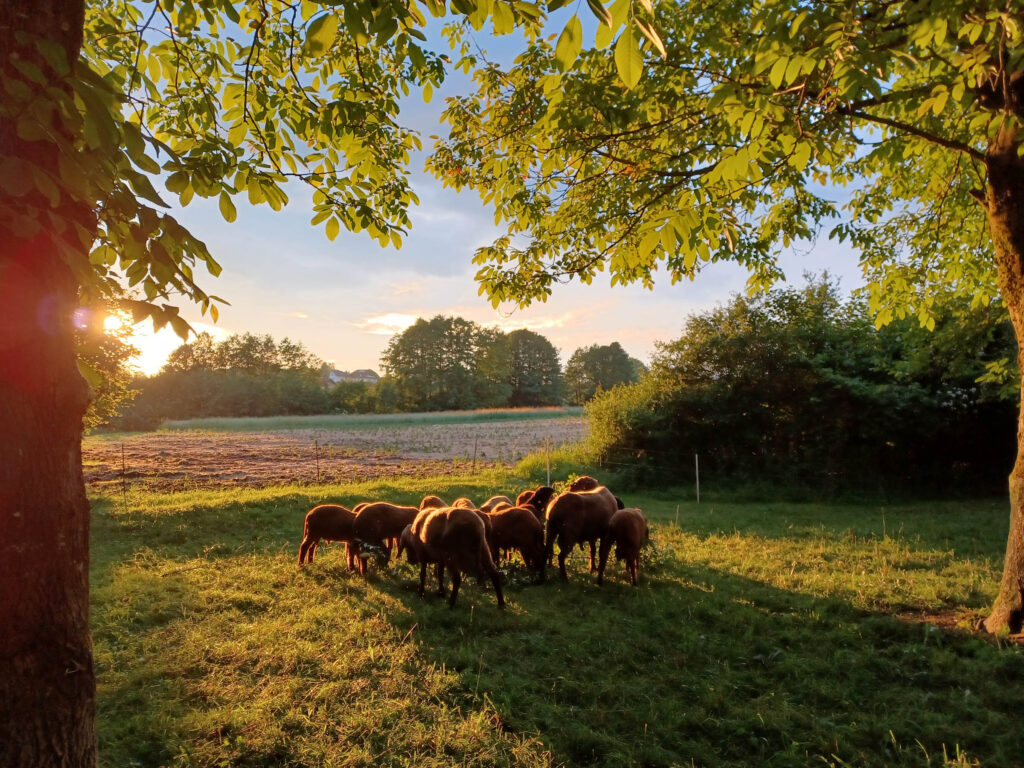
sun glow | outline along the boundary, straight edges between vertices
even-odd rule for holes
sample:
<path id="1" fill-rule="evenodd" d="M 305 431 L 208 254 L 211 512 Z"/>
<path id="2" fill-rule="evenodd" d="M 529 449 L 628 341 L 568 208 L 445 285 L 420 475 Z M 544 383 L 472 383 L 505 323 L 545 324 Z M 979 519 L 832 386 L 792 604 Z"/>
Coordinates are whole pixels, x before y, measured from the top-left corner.
<path id="1" fill-rule="evenodd" d="M 139 350 L 139 354 L 132 358 L 129 363 L 145 375 L 150 376 L 158 373 L 167 360 L 170 353 L 185 342 L 168 326 L 155 332 L 150 321 L 145 321 L 133 326 L 131 335 L 125 340 Z M 208 332 L 217 342 L 229 336 L 232 332 L 219 327 L 203 323 L 194 322 L 190 323 L 197 333 Z M 104 324 L 108 330 L 116 330 L 117 326 L 108 325 L 112 319 L 119 319 L 109 315 Z M 195 339 L 190 336 L 190 341 Z"/>

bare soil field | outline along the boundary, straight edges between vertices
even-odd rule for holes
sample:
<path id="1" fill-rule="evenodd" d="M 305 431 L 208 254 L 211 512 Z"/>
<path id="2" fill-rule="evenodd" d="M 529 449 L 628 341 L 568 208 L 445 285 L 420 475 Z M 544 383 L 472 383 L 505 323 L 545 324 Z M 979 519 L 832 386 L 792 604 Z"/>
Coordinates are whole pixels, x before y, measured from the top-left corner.
<path id="1" fill-rule="evenodd" d="M 477 465 L 511 465 L 529 453 L 543 449 L 548 440 L 552 446 L 579 441 L 586 433 L 586 423 L 581 417 L 482 423 L 430 424 L 375 428 L 286 430 L 261 432 L 166 431 L 113 436 L 88 436 L 83 442 L 84 477 L 90 490 L 100 491 L 126 483 L 131 487 L 170 491 L 183 489 L 240 486 L 260 487 L 296 483 L 337 483 L 397 477 L 464 473 L 474 458 Z"/>

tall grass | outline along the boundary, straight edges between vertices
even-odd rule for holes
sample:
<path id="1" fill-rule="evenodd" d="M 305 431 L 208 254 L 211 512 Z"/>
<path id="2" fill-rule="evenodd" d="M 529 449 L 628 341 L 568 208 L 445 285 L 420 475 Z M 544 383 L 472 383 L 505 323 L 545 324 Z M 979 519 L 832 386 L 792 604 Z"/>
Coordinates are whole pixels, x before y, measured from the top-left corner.
<path id="1" fill-rule="evenodd" d="M 421 413 L 367 414 L 335 414 L 300 416 L 282 416 L 243 418 L 203 418 L 166 421 L 161 428 L 169 430 L 253 431 L 265 431 L 307 429 L 351 429 L 430 425 L 438 424 L 480 423 L 560 418 L 582 418 L 582 407 L 552 408 L 488 409 L 469 411 L 446 411 Z"/>
<path id="2" fill-rule="evenodd" d="M 909 505 L 700 504 L 661 495 L 624 495 L 650 517 L 653 540 L 642 561 L 640 587 L 631 588 L 619 564 L 597 588 L 580 551 L 569 557 L 570 581 L 535 585 L 521 567 L 507 566 L 507 611 L 497 611 L 492 593 L 471 581 L 452 611 L 438 597 L 417 598 L 412 566 L 372 567 L 367 579 L 348 573 L 342 547 L 322 547 L 315 563 L 299 568 L 295 562 L 303 515 L 314 503 L 382 498 L 412 503 L 428 492 L 476 499 L 520 489 L 533 480 L 494 472 L 463 477 L 330 487 L 152 494 L 94 498 L 93 629 L 98 672 L 101 763 L 106 766 L 851 766 L 1014 766 L 1024 753 L 1024 655 L 1021 648 L 969 632 L 994 597 L 1006 532 L 1005 504 L 985 501 Z"/>

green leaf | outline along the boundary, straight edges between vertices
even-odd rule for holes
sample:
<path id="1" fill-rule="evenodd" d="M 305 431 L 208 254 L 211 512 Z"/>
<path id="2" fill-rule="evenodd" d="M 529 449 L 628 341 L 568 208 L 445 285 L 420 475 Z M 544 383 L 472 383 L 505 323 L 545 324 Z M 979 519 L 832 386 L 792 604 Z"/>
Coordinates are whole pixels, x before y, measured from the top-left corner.
<path id="1" fill-rule="evenodd" d="M 661 38 L 654 26 L 639 19 L 634 20 L 642 34 L 656 48 L 663 60 L 667 58 L 667 51 Z"/>
<path id="2" fill-rule="evenodd" d="M 237 216 L 237 212 L 230 195 L 226 192 L 222 192 L 220 196 L 219 203 L 220 212 L 225 220 L 230 223 L 235 221 Z"/>
<path id="3" fill-rule="evenodd" d="M 337 217 L 333 216 L 326 221 L 325 230 L 327 236 L 330 241 L 334 241 L 337 237 L 340 231 L 340 225 Z"/>
<path id="4" fill-rule="evenodd" d="M 789 61 L 788 57 L 780 57 L 772 67 L 769 76 L 769 81 L 774 88 L 779 88 L 782 84 L 785 77 Z"/>
<path id="5" fill-rule="evenodd" d="M 613 20 L 611 15 L 600 0 L 587 0 L 589 6 L 595 17 L 597 17 L 601 24 L 609 27 L 613 27 Z"/>
<path id="6" fill-rule="evenodd" d="M 313 57 L 323 56 L 331 47 L 337 37 L 338 29 L 338 18 L 334 13 L 328 12 L 314 19 L 307 27 L 305 40 L 303 46 L 303 54 Z"/>
<path id="7" fill-rule="evenodd" d="M 555 60 L 559 67 L 560 71 L 564 72 L 568 70 L 576 60 L 582 48 L 582 25 L 578 16 L 573 15 L 567 23 L 558 40 L 555 51 Z"/>
<path id="8" fill-rule="evenodd" d="M 633 32 L 632 26 L 628 26 L 620 36 L 615 49 L 615 63 L 620 78 L 627 88 L 635 88 L 643 73 L 643 61 L 636 37 Z"/>

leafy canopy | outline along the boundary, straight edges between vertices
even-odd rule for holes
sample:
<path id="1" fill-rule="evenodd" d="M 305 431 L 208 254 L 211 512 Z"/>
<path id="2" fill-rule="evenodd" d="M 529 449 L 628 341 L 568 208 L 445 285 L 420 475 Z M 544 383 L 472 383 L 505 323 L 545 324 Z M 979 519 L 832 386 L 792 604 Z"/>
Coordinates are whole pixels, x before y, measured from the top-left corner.
<path id="1" fill-rule="evenodd" d="M 538 39 L 506 71 L 492 63 L 476 72 L 477 92 L 451 101 L 445 113 L 451 135 L 438 143 L 429 167 L 450 186 L 476 189 L 507 233 L 477 253 L 478 280 L 493 302 L 545 300 L 556 281 L 577 278 L 587 283 L 604 270 L 612 282 L 652 285 L 659 269 L 673 282 L 693 278 L 709 261 L 732 260 L 748 267 L 754 287 L 779 279 L 778 253 L 797 241 L 812 239 L 828 224 L 830 235 L 858 246 L 879 323 L 912 313 L 928 326 L 935 323 L 934 288 L 973 296 L 975 304 L 986 303 L 996 290 L 983 210 L 973 200 L 985 186 L 984 156 L 1000 129 L 1020 137 L 1015 105 L 1023 54 L 1019 2 L 944 0 L 935 2 L 748 0 L 662 2 L 653 10 L 658 42 L 644 34 L 649 25 L 628 0 L 616 0 L 607 9 L 611 24 L 598 26 L 594 48 L 577 52 L 572 23 L 558 40 Z M 655 54 L 640 73 L 640 52 Z"/>
<path id="2" fill-rule="evenodd" d="M 207 294 L 197 281 L 197 268 L 216 275 L 221 269 L 203 242 L 171 216 L 167 203 L 172 195 L 184 206 L 197 197 L 217 199 L 222 217 L 234 221 L 238 198 L 279 210 L 287 201 L 286 182 L 298 179 L 312 188 L 313 220 L 333 240 L 343 227 L 398 247 L 409 225 L 407 207 L 416 201 L 405 168 L 420 139 L 398 122 L 399 99 L 420 88 L 425 100 L 443 79 L 450 57 L 429 49 L 423 29 L 429 16 L 444 17 L 448 9 L 439 1 L 363 0 L 343 3 L 269 0 L 87 0 L 81 60 L 69 63 L 57 42 L 20 33 L 21 49 L 9 53 L 17 75 L 5 81 L 0 117 L 15 124 L 20 141 L 54 146 L 60 161 L 50 166 L 32 161 L 30 153 L 0 157 L 0 224 L 24 240 L 49 232 L 89 300 L 95 296 L 121 299 L 122 283 L 132 292 L 121 304 L 186 336 L 188 328 L 175 305 L 180 297 L 196 302 L 216 320 L 218 297 Z M 480 28 L 488 19 L 498 35 L 519 28 L 532 35 L 542 14 L 538 6 L 517 0 L 458 0 L 453 19 Z"/>

